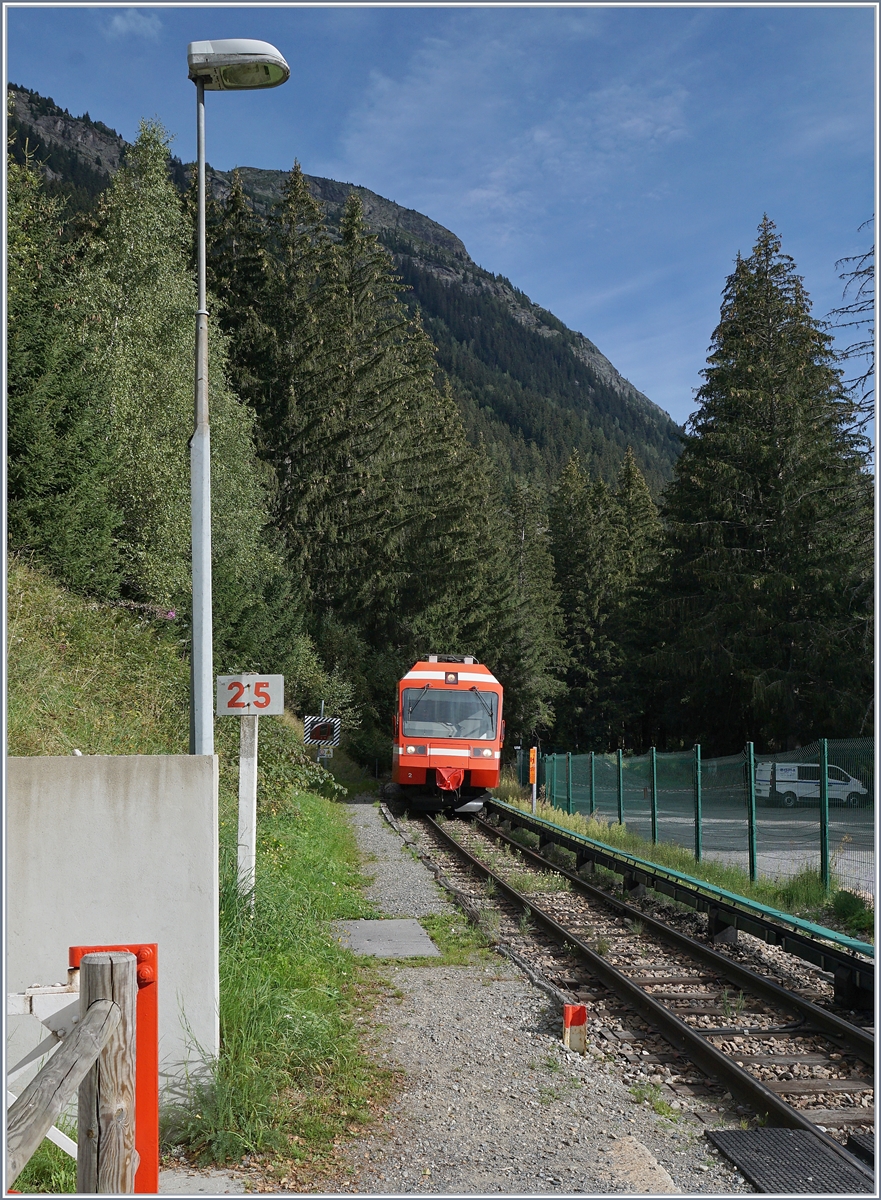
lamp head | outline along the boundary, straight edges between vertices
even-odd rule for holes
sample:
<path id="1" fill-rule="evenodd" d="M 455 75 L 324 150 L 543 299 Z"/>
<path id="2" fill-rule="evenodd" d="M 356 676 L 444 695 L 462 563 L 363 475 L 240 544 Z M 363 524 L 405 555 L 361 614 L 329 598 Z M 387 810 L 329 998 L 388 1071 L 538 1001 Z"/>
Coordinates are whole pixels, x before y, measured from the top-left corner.
<path id="1" fill-rule="evenodd" d="M 290 69 L 280 52 L 268 42 L 246 39 L 227 39 L 216 41 L 202 41 L 190 43 L 187 52 L 189 78 L 196 83 L 201 82 L 206 90 L 241 90 L 274 87 L 286 82 L 290 75 Z"/>

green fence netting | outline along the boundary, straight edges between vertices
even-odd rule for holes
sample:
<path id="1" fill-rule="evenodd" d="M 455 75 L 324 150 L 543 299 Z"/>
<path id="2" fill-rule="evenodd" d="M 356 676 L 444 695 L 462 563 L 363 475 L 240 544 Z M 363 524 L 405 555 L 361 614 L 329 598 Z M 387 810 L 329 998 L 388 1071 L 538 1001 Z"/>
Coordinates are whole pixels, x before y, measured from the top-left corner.
<path id="1" fill-rule="evenodd" d="M 738 865 L 754 878 L 790 879 L 805 869 L 815 870 L 833 884 L 875 897 L 874 738 L 842 740 L 825 740 L 782 754 L 759 754 L 750 746 L 735 756 L 702 759 L 699 747 L 687 752 L 645 754 L 552 754 L 540 756 L 538 783 L 549 802 L 565 811 L 596 815 L 609 822 L 623 821 L 629 829 L 648 840 L 682 845 L 697 856 Z M 528 781 L 528 755 L 518 756 L 518 779 Z"/>

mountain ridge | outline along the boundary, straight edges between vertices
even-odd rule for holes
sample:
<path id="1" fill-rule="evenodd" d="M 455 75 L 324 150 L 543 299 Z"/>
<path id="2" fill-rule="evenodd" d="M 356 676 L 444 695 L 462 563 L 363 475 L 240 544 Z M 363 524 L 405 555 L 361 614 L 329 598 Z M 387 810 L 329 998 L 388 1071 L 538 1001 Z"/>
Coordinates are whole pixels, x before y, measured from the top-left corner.
<path id="1" fill-rule="evenodd" d="M 483 439 L 504 474 L 526 475 L 550 485 L 575 448 L 593 475 L 611 482 L 630 444 L 653 492 L 659 493 L 671 475 L 679 449 L 680 429 L 669 415 L 629 381 L 585 334 L 571 329 L 506 279 L 477 265 L 458 235 L 424 214 L 391 201 L 364 186 L 305 175 L 310 191 L 323 206 L 329 229 L 335 231 L 350 192 L 360 195 L 366 224 L 390 252 L 405 286 L 404 302 L 420 305 L 427 330 L 437 344 L 439 365 L 450 380 L 472 440 Z M 71 194 L 75 207 L 88 208 L 88 197 L 102 190 L 125 160 L 128 144 L 116 131 L 87 114 L 75 118 L 49 98 L 10 83 L 13 154 L 35 149 L 49 188 Z M 280 198 L 288 171 L 243 167 L 237 169 L 254 211 L 265 215 Z M 231 188 L 233 172 L 206 168 L 210 192 L 222 203 Z M 190 167 L 171 156 L 169 173 L 180 188 L 187 187 Z"/>

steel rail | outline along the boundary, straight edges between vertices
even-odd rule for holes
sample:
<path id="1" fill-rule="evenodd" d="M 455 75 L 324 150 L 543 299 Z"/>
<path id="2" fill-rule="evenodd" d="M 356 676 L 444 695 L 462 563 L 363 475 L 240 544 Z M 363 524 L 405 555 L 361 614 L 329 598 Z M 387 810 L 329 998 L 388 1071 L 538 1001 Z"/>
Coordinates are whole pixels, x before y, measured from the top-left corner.
<path id="1" fill-rule="evenodd" d="M 699 1033 L 562 926 L 531 899 L 510 886 L 503 878 L 473 855 L 442 829 L 432 818 L 425 816 L 425 820 L 442 841 L 463 858 L 481 875 L 489 879 L 514 903 L 528 910 L 545 928 L 574 949 L 584 959 L 592 973 L 664 1036 L 669 1043 L 687 1055 L 706 1075 L 719 1081 L 733 1094 L 774 1125 L 803 1130 L 810 1133 L 870 1181 L 875 1177 L 862 1162 L 848 1152 L 833 1138 L 742 1068 Z"/>
<path id="2" fill-rule="evenodd" d="M 653 871 L 653 865 L 626 853 L 618 854 L 611 848 L 495 800 L 488 800 L 485 807 L 501 817 L 575 853 L 579 859 L 591 860 L 619 874 L 630 875 L 635 881 L 702 912 L 716 912 L 724 921 L 788 952 L 834 973 L 841 971 L 852 978 L 855 986 L 867 996 L 874 997 L 874 964 L 842 948 L 801 931 L 796 924 L 790 927 L 726 899 L 721 890 L 695 880 L 688 883 L 681 873 L 658 867 Z"/>
<path id="3" fill-rule="evenodd" d="M 536 866 L 559 873 L 590 898 L 609 906 L 629 919 L 639 922 L 657 936 L 676 948 L 705 963 L 738 985 L 765 999 L 795 1011 L 819 1031 L 841 1040 L 862 1061 L 874 1066 L 875 1056 L 875 1040 L 874 1035 L 798 995 L 772 980 L 736 962 L 728 957 L 589 883 L 570 870 L 550 862 L 538 853 L 524 846 L 496 828 L 478 820 L 477 824 L 489 835 L 513 847 Z"/>

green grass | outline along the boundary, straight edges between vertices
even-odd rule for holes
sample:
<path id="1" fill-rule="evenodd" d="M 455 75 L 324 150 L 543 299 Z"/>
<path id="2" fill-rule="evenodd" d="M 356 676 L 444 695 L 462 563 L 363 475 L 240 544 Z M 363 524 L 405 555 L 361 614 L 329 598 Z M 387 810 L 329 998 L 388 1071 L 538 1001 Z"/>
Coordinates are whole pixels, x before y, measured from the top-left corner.
<path id="1" fill-rule="evenodd" d="M 791 878 L 783 880 L 760 879 L 751 882 L 748 873 L 735 866 L 706 859 L 698 862 L 688 849 L 664 842 L 653 843 L 627 830 L 626 825 L 609 822 L 598 816 L 576 813 L 570 814 L 539 799 L 536 810 L 538 818 L 598 841 L 614 849 L 623 851 L 781 910 L 821 922 L 828 922 L 833 916 L 833 900 L 838 888 L 825 889 L 818 871 L 807 868 Z M 515 781 L 508 780 L 504 798 L 496 788 L 497 797 L 527 813 L 531 813 L 531 799 Z M 868 917 L 858 917 L 850 928 L 865 933 L 873 929 L 874 914 L 868 909 Z M 536 839 L 522 829 L 511 834 L 525 845 L 534 845 Z"/>
<path id="2" fill-rule="evenodd" d="M 355 1019 L 380 982 L 373 965 L 360 962 L 333 937 L 327 923 L 333 919 L 375 916 L 362 897 L 357 848 L 345 814 L 327 798 L 290 787 L 260 822 L 254 908 L 237 891 L 231 832 L 236 812 L 229 798 L 222 806 L 224 847 L 221 883 L 221 1054 L 205 1086 L 194 1081 L 185 1105 L 167 1117 L 165 1143 L 182 1145 L 202 1163 L 227 1162 L 247 1154 L 260 1156 L 268 1169 L 317 1160 L 332 1153 L 334 1143 L 351 1125 L 369 1121 L 372 1106 L 388 1087 L 390 1075 L 377 1069 L 365 1054 Z"/>
<path id="3" fill-rule="evenodd" d="M 58 1147 L 46 1139 L 41 1144 L 15 1181 L 15 1190 L 21 1193 L 56 1194 L 76 1193 L 76 1160 Z M 69 1121 L 60 1120 L 57 1124 L 58 1129 L 76 1139 L 76 1124 Z"/>
<path id="4" fill-rule="evenodd" d="M 834 897 L 832 906 L 835 914 L 845 925 L 848 929 L 857 934 L 862 934 L 874 930 L 874 910 L 867 905 L 863 897 L 846 890 L 839 890 Z"/>
<path id="5" fill-rule="evenodd" d="M 394 1076 L 371 1059 L 369 1023 L 360 1018 L 386 986 L 375 962 L 360 962 L 334 939 L 327 923 L 334 919 L 375 915 L 361 896 L 362 879 L 353 831 L 336 801 L 346 789 L 306 755 L 298 721 L 289 715 L 260 721 L 257 878 L 254 909 L 238 894 L 235 878 L 239 723 L 234 720 L 216 721 L 216 746 L 220 767 L 221 908 L 221 1053 L 202 1076 L 191 1076 L 186 1094 L 162 1108 L 164 1146 L 179 1146 L 202 1163 L 225 1163 L 256 1154 L 269 1180 L 289 1179 L 307 1191 L 333 1158 L 335 1144 L 370 1120 L 394 1084 Z M 9 565 L 9 747 L 12 754 L 91 754 L 186 753 L 189 670 L 172 624 L 70 594 L 31 564 L 14 558 Z M 45 1141 L 20 1178 L 19 1191 L 68 1191 L 73 1161 Z"/>
<path id="6" fill-rule="evenodd" d="M 495 961 L 486 933 L 468 921 L 464 914 L 431 914 L 420 918 L 420 923 L 440 951 L 442 956 L 416 960 L 432 966 L 467 965 Z"/>
<path id="7" fill-rule="evenodd" d="M 553 893 L 570 890 L 570 883 L 565 877 L 552 872 L 543 871 L 515 870 L 507 875 L 506 882 L 516 890 L 525 894 L 536 894 Z"/>
<path id="8" fill-rule="evenodd" d="M 68 592 L 22 558 L 11 557 L 8 563 L 8 752 L 12 755 L 69 755 L 77 748 L 84 754 L 187 753 L 189 737 L 188 716 L 189 665 L 180 653 L 179 631 L 172 622 L 83 599 Z"/>
<path id="9" fill-rule="evenodd" d="M 378 794 L 380 780 L 351 758 L 344 748 L 336 748 L 332 759 L 327 761 L 327 768 L 338 783 L 345 787 L 349 794 Z"/>
<path id="10" fill-rule="evenodd" d="M 657 1115 L 676 1121 L 679 1114 L 673 1109 L 669 1103 L 662 1098 L 660 1085 L 648 1083 L 640 1083 L 631 1088 L 630 1092 L 639 1103 L 647 1103 Z"/>

